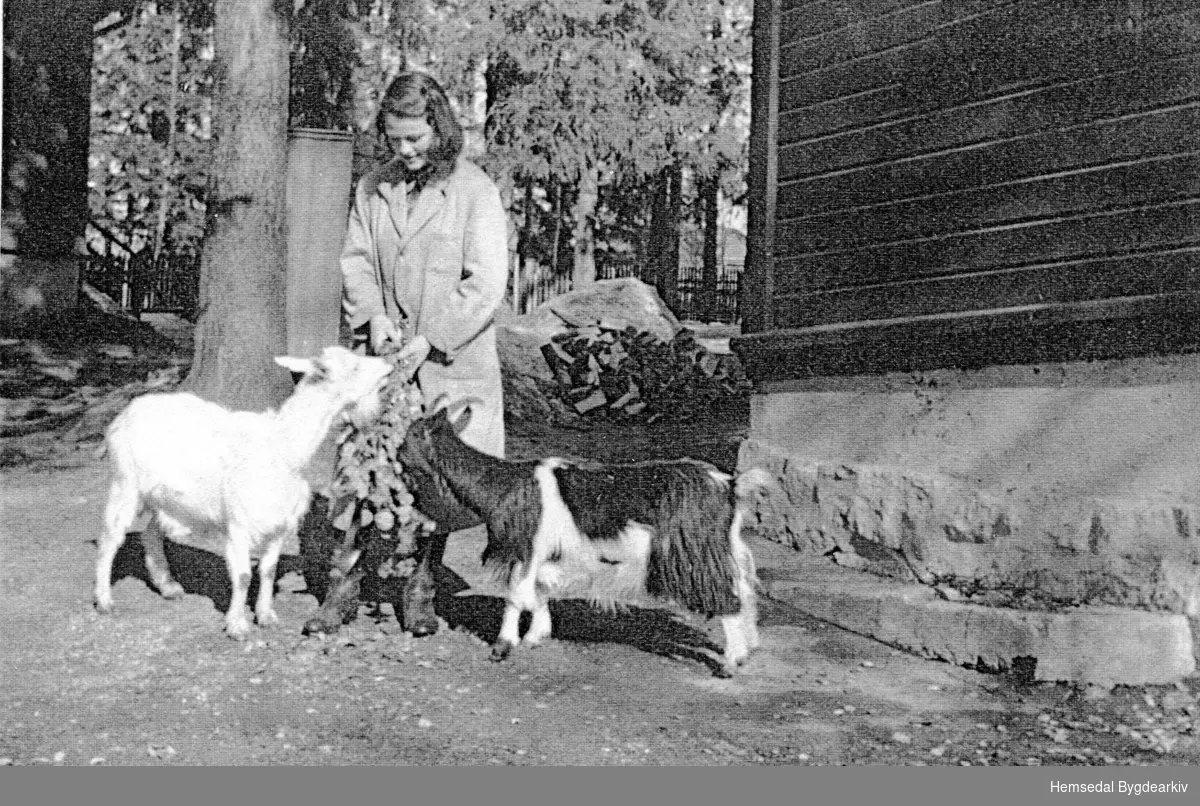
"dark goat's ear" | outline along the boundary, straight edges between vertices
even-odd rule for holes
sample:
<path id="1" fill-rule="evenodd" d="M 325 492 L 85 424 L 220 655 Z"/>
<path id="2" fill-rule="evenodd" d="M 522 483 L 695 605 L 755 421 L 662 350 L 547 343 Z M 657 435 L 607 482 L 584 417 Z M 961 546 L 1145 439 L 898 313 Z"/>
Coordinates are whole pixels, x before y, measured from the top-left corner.
<path id="1" fill-rule="evenodd" d="M 466 398 L 453 404 L 446 409 L 447 416 L 453 429 L 456 434 L 461 434 L 464 429 L 468 426 L 472 416 L 472 405 L 477 402 L 481 402 L 476 398 Z"/>
<path id="2" fill-rule="evenodd" d="M 458 436 L 465 430 L 471 419 L 472 415 L 472 410 L 470 405 L 465 405 L 451 424 L 455 432 Z"/>

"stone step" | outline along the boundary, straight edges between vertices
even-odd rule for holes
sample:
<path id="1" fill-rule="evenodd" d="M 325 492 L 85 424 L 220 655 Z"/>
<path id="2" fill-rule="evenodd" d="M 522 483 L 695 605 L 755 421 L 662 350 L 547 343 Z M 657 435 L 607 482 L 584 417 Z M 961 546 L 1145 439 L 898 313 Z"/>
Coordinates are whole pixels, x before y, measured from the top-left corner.
<path id="1" fill-rule="evenodd" d="M 814 557 L 750 534 L 746 538 L 755 555 L 765 594 L 802 612 L 848 630 L 915 653 L 961 665 L 1011 670 L 1018 658 L 1035 658 L 1034 679 L 1097 686 L 1171 684 L 1196 672 L 1194 635 L 1188 618 L 1182 614 L 1157 613 L 1114 607 L 1085 606 L 1057 612 L 1024 611 L 942 600 L 931 587 L 914 583 L 904 583 L 841 567 L 824 558 Z"/>

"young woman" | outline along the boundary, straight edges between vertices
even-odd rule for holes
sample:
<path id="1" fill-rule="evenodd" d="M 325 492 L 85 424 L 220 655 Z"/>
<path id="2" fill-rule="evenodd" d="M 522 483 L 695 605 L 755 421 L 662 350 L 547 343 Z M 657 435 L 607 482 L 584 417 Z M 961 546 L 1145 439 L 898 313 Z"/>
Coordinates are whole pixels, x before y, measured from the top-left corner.
<path id="1" fill-rule="evenodd" d="M 400 75 L 387 88 L 376 120 L 379 133 L 393 157 L 358 183 L 341 260 L 344 311 L 351 327 L 362 333 L 375 353 L 387 352 L 389 342 L 403 343 L 400 353 L 404 368 L 414 370 L 427 402 L 446 394 L 452 401 L 469 396 L 481 400 L 461 438 L 476 449 L 503 458 L 505 445 L 501 376 L 493 319 L 506 291 L 508 276 L 507 216 L 497 188 L 487 175 L 463 156 L 463 135 L 444 90 L 426 74 L 411 72 Z M 464 525 L 438 520 L 444 531 L 423 544 L 418 569 L 406 586 L 401 622 L 415 636 L 437 632 L 432 571 L 440 563 L 447 533 Z"/>

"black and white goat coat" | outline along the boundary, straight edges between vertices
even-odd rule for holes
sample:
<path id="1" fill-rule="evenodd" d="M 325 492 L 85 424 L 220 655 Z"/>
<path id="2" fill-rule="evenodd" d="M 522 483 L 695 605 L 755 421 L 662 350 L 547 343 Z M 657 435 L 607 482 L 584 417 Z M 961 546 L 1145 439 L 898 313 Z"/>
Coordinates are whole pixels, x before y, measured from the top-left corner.
<path id="1" fill-rule="evenodd" d="M 491 655 L 501 661 L 522 640 L 518 633 L 521 612 L 530 611 L 533 617 L 522 643 L 535 646 L 552 633 L 548 599 L 577 595 L 607 608 L 643 593 L 676 603 L 700 615 L 721 617 L 725 638 L 724 673 L 732 673 L 759 644 L 756 603 L 757 576 L 753 556 L 740 535 L 746 499 L 768 482 L 766 472 L 755 469 L 734 477 L 705 462 L 689 459 L 605 465 L 577 463 L 558 458 L 524 461 L 507 461 L 478 452 L 456 436 L 469 409 L 454 421 L 445 409 L 411 424 L 399 458 L 412 474 L 435 476 L 458 503 L 478 514 L 488 528 L 488 541 L 482 561 L 508 581 L 507 601 L 502 626 Z"/>

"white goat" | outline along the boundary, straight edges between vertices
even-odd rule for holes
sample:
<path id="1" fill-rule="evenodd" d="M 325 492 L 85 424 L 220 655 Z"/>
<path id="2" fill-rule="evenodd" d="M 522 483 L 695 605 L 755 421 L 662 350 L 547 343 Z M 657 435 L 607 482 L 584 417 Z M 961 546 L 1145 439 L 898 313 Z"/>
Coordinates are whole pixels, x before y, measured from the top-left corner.
<path id="1" fill-rule="evenodd" d="M 456 502 L 477 513 L 488 526 L 488 542 L 482 561 L 505 575 L 509 587 L 502 626 L 492 652 L 493 660 L 504 660 L 519 641 L 520 613 L 532 612 L 532 621 L 522 643 L 534 646 L 552 634 L 548 596 L 580 595 L 607 607 L 642 592 L 675 602 L 698 614 L 721 617 L 725 640 L 723 675 L 730 676 L 759 644 L 756 601 L 757 578 L 753 556 L 740 534 L 744 505 L 751 492 L 769 483 L 767 472 L 755 468 L 735 478 L 708 463 L 689 459 L 592 466 L 579 465 L 559 458 L 511 462 L 480 453 L 458 439 L 469 409 L 455 419 L 444 409 L 411 424 L 397 457 L 411 474 L 439 477 Z"/>
<path id="2" fill-rule="evenodd" d="M 343 411 L 360 423 L 379 414 L 381 390 L 392 367 L 383 359 L 356 355 L 345 348 L 328 346 L 316 360 L 277 356 L 278 364 L 302 376 L 293 395 L 276 412 L 234 412 L 189 393 L 150 394 L 134 399 L 108 428 L 107 443 L 113 474 L 96 568 L 95 606 L 102 613 L 112 612 L 111 576 L 113 560 L 131 525 L 146 508 L 154 511 L 158 528 L 151 523 L 142 534 L 147 571 L 161 595 L 171 600 L 184 592 L 171 574 L 163 548 L 162 531 L 175 538 L 194 531 L 224 530 L 224 555 L 232 583 L 232 596 L 224 627 L 232 638 L 243 640 L 251 629 L 245 611 L 251 576 L 251 551 L 262 548 L 255 615 L 259 626 L 278 622 L 272 605 L 276 566 L 284 539 L 294 534 L 310 503 L 310 489 L 301 472 L 320 445 L 337 416 Z"/>

